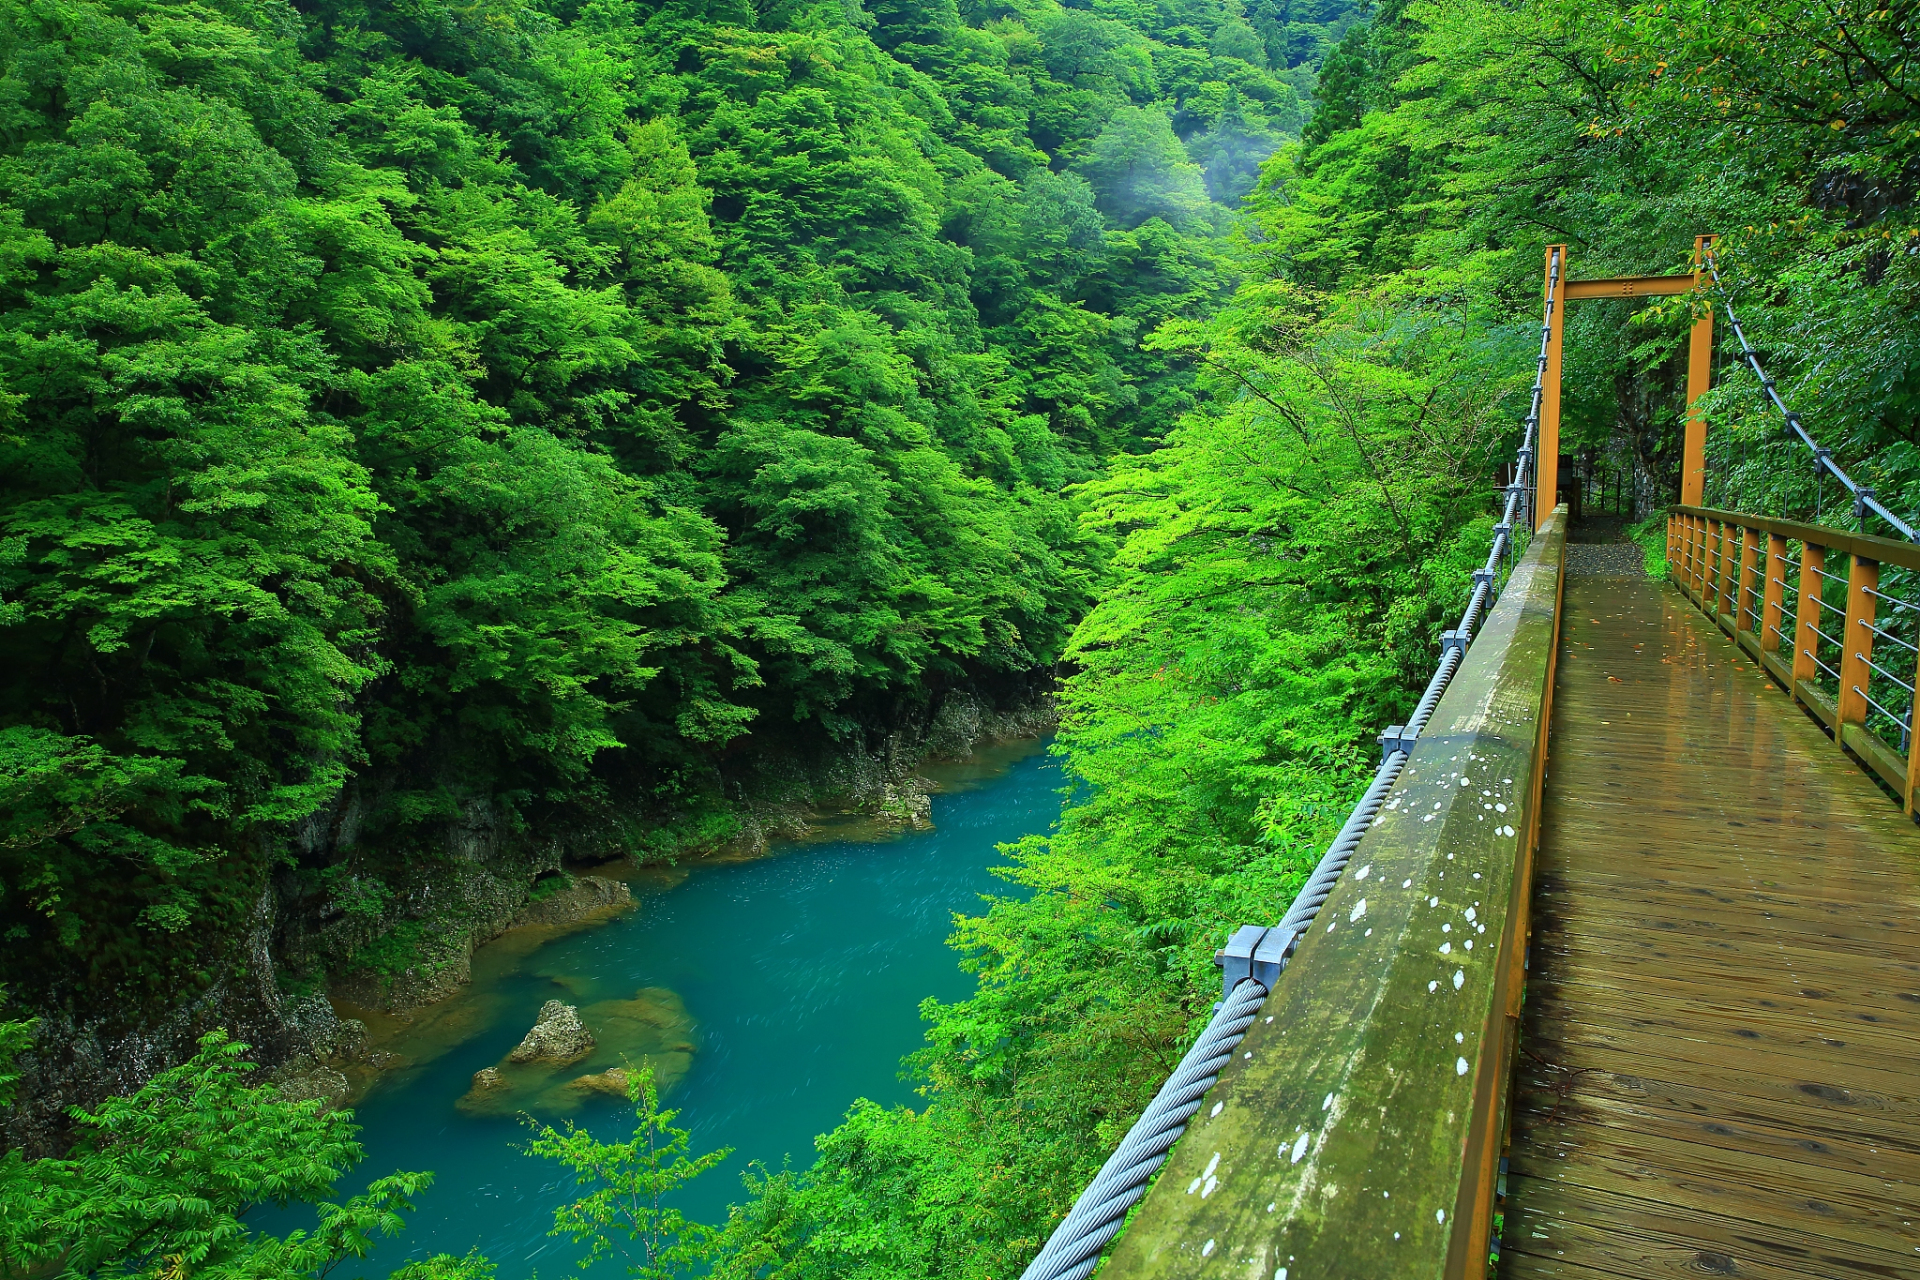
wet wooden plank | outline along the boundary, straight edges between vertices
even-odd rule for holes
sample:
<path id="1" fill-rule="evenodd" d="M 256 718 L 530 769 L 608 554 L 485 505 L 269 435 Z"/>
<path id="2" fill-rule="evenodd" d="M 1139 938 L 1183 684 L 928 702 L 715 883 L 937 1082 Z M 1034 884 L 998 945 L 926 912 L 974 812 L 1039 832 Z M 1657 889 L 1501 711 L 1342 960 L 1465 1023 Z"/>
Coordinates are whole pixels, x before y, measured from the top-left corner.
<path id="1" fill-rule="evenodd" d="M 1779 1161 L 1744 1150 L 1713 1149 L 1627 1129 L 1585 1129 L 1561 1123 L 1543 1128 L 1511 1161 L 1512 1174 L 1643 1199 L 1682 1210 L 1753 1222 L 1766 1222 L 1812 1236 L 1897 1252 L 1911 1248 L 1908 1225 L 1920 1217 L 1920 1206 L 1892 1180 L 1871 1180 Z"/>
<path id="2" fill-rule="evenodd" d="M 1775 1050 L 1825 1060 L 1840 1050 L 1895 1073 L 1912 1065 L 1911 1051 L 1920 1032 L 1911 1022 L 1893 1024 L 1877 1013 L 1857 1012 L 1854 1017 L 1818 1016 L 1790 1006 L 1766 1008 L 1755 1002 L 1738 1003 L 1718 998 L 1715 985 L 1680 974 L 1663 980 L 1623 978 L 1611 981 L 1537 977 L 1531 989 L 1538 996 L 1605 1010 L 1614 1025 L 1656 1030 L 1658 1034 L 1719 1039 L 1729 1034 L 1767 1052 Z"/>
<path id="3" fill-rule="evenodd" d="M 1765 1010 L 1798 1009 L 1816 1018 L 1851 1018 L 1920 1030 L 1920 1005 L 1913 1004 L 1913 988 L 1920 975 L 1864 955 L 1858 972 L 1821 963 L 1774 970 L 1739 967 L 1736 953 L 1695 952 L 1684 957 L 1690 973 L 1712 983 L 1721 999 L 1733 1006 Z M 1640 950 L 1610 933 L 1586 939 L 1561 932 L 1557 935 L 1573 944 L 1541 949 L 1543 961 L 1550 955 L 1554 963 L 1535 966 L 1540 973 L 1627 989 L 1689 980 L 1673 977 L 1674 950 Z M 1903 1004 L 1914 1012 L 1903 1015 L 1898 1011 Z"/>
<path id="4" fill-rule="evenodd" d="M 1920 1007 L 1920 960 L 1895 958 L 1871 952 L 1839 953 L 1830 948 L 1783 948 L 1776 967 L 1753 967 L 1741 947 L 1753 933 L 1703 940 L 1689 939 L 1686 948 L 1674 947 L 1662 933 L 1623 929 L 1616 925 L 1594 926 L 1592 920 L 1562 916 L 1556 918 L 1552 938 L 1536 937 L 1536 948 L 1551 949 L 1566 962 L 1580 962 L 1588 955 L 1605 956 L 1608 966 L 1644 965 L 1667 973 L 1681 957 L 1699 970 L 1740 985 L 1772 984 L 1791 977 L 1803 985 L 1818 979 L 1820 986 L 1852 998 L 1855 994 L 1881 1002 L 1891 1000 Z"/>
<path id="5" fill-rule="evenodd" d="M 1510 1195 L 1527 1207 L 1511 1215 L 1507 1238 L 1503 1240 L 1501 1280 L 1583 1274 L 1565 1268 L 1587 1264 L 1585 1274 L 1643 1277 L 1741 1276 L 1773 1280 L 1828 1280 L 1913 1276 L 1912 1264 L 1896 1253 L 1818 1237 L 1812 1239 L 1774 1226 L 1673 1209 L 1666 1205 L 1581 1188 L 1572 1204 L 1568 1189 L 1553 1182 L 1515 1177 Z"/>
<path id="6" fill-rule="evenodd" d="M 1920 1114 L 1920 1091 L 1911 1072 L 1886 1072 L 1852 1057 L 1837 1056 L 1825 1061 L 1811 1061 L 1792 1055 L 1749 1057 L 1751 1047 L 1726 1038 L 1677 1038 L 1645 1034 L 1608 1025 L 1601 1014 L 1542 1019 L 1532 1044 L 1556 1044 L 1578 1049 L 1591 1061 L 1607 1065 L 1623 1054 L 1643 1055 L 1702 1068 L 1708 1080 L 1729 1080 L 1735 1077 L 1771 1080 L 1783 1090 L 1792 1088 L 1804 1093 L 1819 1089 L 1888 1099 L 1895 1120 L 1876 1123 L 1902 1123 L 1912 1128 Z"/>
<path id="7" fill-rule="evenodd" d="M 1703 893 L 1666 895 L 1643 887 L 1637 892 L 1611 877 L 1555 877 L 1554 888 L 1566 886 L 1573 891 L 1568 902 L 1543 896 L 1542 910 L 1578 918 L 1582 912 L 1677 922 L 1690 929 L 1785 927 L 1795 936 L 1850 940 L 1881 948 L 1898 943 L 1898 935 L 1911 928 L 1914 916 L 1895 907 L 1843 900 L 1795 904 L 1773 901 L 1718 900 Z"/>
<path id="8" fill-rule="evenodd" d="M 1751 1124 L 1800 1134 L 1809 1141 L 1852 1143 L 1859 1140 L 1864 1122 L 1878 1145 L 1920 1154 L 1920 1124 L 1913 1119 L 1920 1106 L 1920 1082 L 1897 1077 L 1887 1081 L 1890 1091 L 1876 1091 L 1855 1078 L 1850 1088 L 1827 1078 L 1783 1076 L 1744 1069 L 1717 1056 L 1709 1063 L 1696 1063 L 1674 1054 L 1641 1054 L 1615 1046 L 1597 1049 L 1577 1043 L 1534 1040 L 1526 1045 L 1521 1066 L 1524 1087 L 1555 1093 L 1555 1106 L 1615 1097 L 1638 1105 L 1731 1124 Z M 1581 1086 L 1577 1098 L 1569 1086 L 1576 1082 Z M 1552 1105 L 1534 1110 L 1551 1113 Z"/>
<path id="9" fill-rule="evenodd" d="M 1920 828 L 1760 670 L 1672 588 L 1646 581 L 1575 577 L 1568 582 L 1543 809 L 1523 1047 L 1517 1077 L 1502 1276 L 1920 1276 L 1920 885 Z"/>
<path id="10" fill-rule="evenodd" d="M 1579 1097 L 1562 1096 L 1550 1074 L 1525 1078 L 1520 1098 L 1531 1113 L 1548 1118 L 1535 1123 L 1563 1127 L 1564 1137 L 1622 1128 L 1661 1138 L 1697 1144 L 1705 1148 L 1759 1153 L 1786 1166 L 1800 1165 L 1842 1171 L 1861 1178 L 1884 1178 L 1911 1149 L 1906 1145 L 1873 1145 L 1857 1134 L 1812 1136 L 1795 1121 L 1783 1124 L 1729 1116 L 1722 1107 L 1707 1112 L 1679 1111 L 1646 1101 L 1640 1096 L 1609 1090 L 1605 1080 L 1583 1081 Z"/>

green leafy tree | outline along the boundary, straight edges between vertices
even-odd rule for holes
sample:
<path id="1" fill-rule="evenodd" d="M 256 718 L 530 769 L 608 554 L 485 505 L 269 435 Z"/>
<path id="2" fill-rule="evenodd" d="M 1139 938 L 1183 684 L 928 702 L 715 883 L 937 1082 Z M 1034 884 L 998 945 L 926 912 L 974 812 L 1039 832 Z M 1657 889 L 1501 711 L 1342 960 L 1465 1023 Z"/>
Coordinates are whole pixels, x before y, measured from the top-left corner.
<path id="1" fill-rule="evenodd" d="M 10 1275 L 208 1277 L 322 1276 L 344 1258 L 366 1256 L 378 1237 L 396 1234 L 414 1197 L 431 1183 L 430 1173 L 397 1173 L 375 1180 L 363 1194 L 329 1204 L 335 1181 L 362 1157 L 350 1112 L 322 1110 L 318 1100 L 287 1101 L 271 1087 L 247 1087 L 245 1047 L 216 1032 L 203 1037 L 192 1061 L 158 1074 L 131 1096 L 111 1099 L 94 1111 L 76 1110 L 76 1142 L 66 1157 L 27 1161 L 16 1151 L 0 1156 L 0 1263 Z M 318 1201 L 318 1227 L 278 1237 L 246 1226 L 243 1215 L 259 1204 L 286 1205 Z M 435 1276 L 482 1274 L 441 1270 Z M 6 1031 L 17 1042 L 18 1023 Z"/>
<path id="2" fill-rule="evenodd" d="M 1166 112 L 1151 108 L 1123 107 L 1117 110 L 1079 166 L 1098 194 L 1102 211 L 1129 227 L 1156 216 L 1177 227 L 1191 227 L 1207 216 L 1208 204 L 1202 169 L 1191 162 L 1174 134 Z"/>
<path id="3" fill-rule="evenodd" d="M 676 1189 L 725 1161 L 731 1147 L 689 1158 L 690 1132 L 673 1126 L 679 1112 L 662 1108 L 651 1067 L 628 1068 L 628 1097 L 636 1109 L 636 1126 L 629 1142 L 603 1143 L 569 1123 L 563 1131 L 539 1124 L 526 1153 L 564 1165 L 587 1195 L 557 1209 L 551 1235 L 568 1237 L 587 1248 L 578 1263 L 583 1269 L 618 1255 L 630 1275 L 645 1280 L 673 1280 L 713 1258 L 718 1246 L 718 1230 L 690 1219 L 666 1201 Z"/>
<path id="4" fill-rule="evenodd" d="M 437 1255 L 408 1264 L 391 1273 L 389 1280 L 494 1280 L 498 1267 L 489 1259 L 475 1251 L 471 1251 L 466 1255 L 458 1257 L 448 1254 Z"/>

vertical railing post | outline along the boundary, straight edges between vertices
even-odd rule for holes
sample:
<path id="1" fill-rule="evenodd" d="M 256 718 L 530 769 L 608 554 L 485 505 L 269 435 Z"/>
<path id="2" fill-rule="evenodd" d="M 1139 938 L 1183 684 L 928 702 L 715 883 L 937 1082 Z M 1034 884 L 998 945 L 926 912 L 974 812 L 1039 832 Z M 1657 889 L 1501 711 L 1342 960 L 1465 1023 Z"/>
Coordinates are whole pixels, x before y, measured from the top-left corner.
<path id="1" fill-rule="evenodd" d="M 1871 658 L 1875 612 L 1875 591 L 1878 585 L 1879 562 L 1852 554 L 1848 576 L 1846 614 L 1840 668 L 1835 744 L 1844 746 L 1844 726 L 1851 724 L 1865 726 L 1869 711 L 1868 691 L 1871 687 Z"/>
<path id="2" fill-rule="evenodd" d="M 1681 557 L 1674 580 L 1689 593 L 1691 592 L 1692 558 L 1692 517 L 1683 514 L 1678 517 L 1681 546 Z"/>
<path id="3" fill-rule="evenodd" d="M 1726 527 L 1724 521 L 1709 519 L 1708 524 L 1709 543 L 1708 578 L 1701 603 L 1709 618 L 1717 619 L 1725 574 L 1725 543 Z"/>
<path id="4" fill-rule="evenodd" d="M 1698 604 L 1698 589 L 1702 551 L 1702 524 L 1696 516 L 1686 516 L 1688 546 L 1686 588 L 1689 598 Z"/>
<path id="5" fill-rule="evenodd" d="M 1816 629 L 1818 625 L 1825 549 L 1807 540 L 1803 546 L 1794 652 L 1792 658 L 1792 695 L 1797 700 L 1805 701 L 1800 695 L 1800 685 L 1803 680 L 1816 683 L 1818 669 L 1814 657 L 1817 647 Z"/>
<path id="6" fill-rule="evenodd" d="M 1696 553 L 1696 521 L 1692 515 L 1682 515 L 1683 534 L 1685 541 L 1684 572 L 1683 583 L 1689 596 L 1693 597 Z"/>
<path id="7" fill-rule="evenodd" d="M 1672 517 L 1676 552 L 1675 557 L 1671 563 L 1670 578 L 1678 586 L 1683 586 L 1686 580 L 1689 550 L 1688 543 L 1689 539 L 1688 518 L 1683 514 Z"/>
<path id="8" fill-rule="evenodd" d="M 1678 536 L 1677 523 L 1680 517 L 1670 514 L 1666 527 L 1666 560 L 1669 570 L 1669 577 L 1673 574 L 1678 562 Z"/>
<path id="9" fill-rule="evenodd" d="M 1696 605 L 1711 617 L 1711 607 L 1707 601 L 1713 578 L 1714 536 L 1713 521 L 1709 518 L 1703 517 L 1700 524 L 1701 552 L 1699 567 L 1699 579 L 1696 589 Z"/>
<path id="10" fill-rule="evenodd" d="M 1758 530 L 1743 526 L 1740 531 L 1741 553 L 1735 589 L 1733 613 L 1736 643 L 1740 632 L 1753 632 L 1754 628 L 1746 624 L 1756 619 L 1749 603 L 1752 597 L 1752 588 L 1748 585 L 1758 562 L 1757 550 L 1760 534 Z"/>
<path id="11" fill-rule="evenodd" d="M 1720 601 L 1720 614 L 1737 633 L 1738 627 L 1737 604 L 1741 581 L 1741 568 L 1746 540 L 1744 530 L 1737 524 L 1723 524 L 1723 577 Z"/>
<path id="12" fill-rule="evenodd" d="M 1903 810 L 1910 815 L 1914 812 L 1916 788 L 1920 788 L 1920 655 L 1916 655 L 1915 676 L 1913 683 L 1916 691 L 1911 701 L 1906 782 L 1902 794 Z"/>
<path id="13" fill-rule="evenodd" d="M 1703 598 L 1706 569 L 1707 523 L 1703 517 L 1694 517 L 1695 544 L 1694 573 L 1692 585 L 1696 604 L 1700 604 Z"/>
<path id="14" fill-rule="evenodd" d="M 1760 643 L 1763 651 L 1777 653 L 1784 628 L 1785 575 L 1787 571 L 1787 539 L 1781 535 L 1770 533 L 1763 588 L 1763 605 L 1760 632 Z"/>

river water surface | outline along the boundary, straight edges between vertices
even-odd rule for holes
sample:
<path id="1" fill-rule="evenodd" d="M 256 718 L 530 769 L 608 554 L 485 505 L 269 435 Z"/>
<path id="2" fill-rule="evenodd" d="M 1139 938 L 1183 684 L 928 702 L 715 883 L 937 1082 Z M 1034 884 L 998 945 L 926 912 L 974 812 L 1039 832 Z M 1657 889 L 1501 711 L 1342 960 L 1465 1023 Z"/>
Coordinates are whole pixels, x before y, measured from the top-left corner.
<path id="1" fill-rule="evenodd" d="M 633 873 L 637 909 L 598 926 L 546 940 L 524 932 L 480 950 L 472 986 L 453 1000 L 419 1013 L 385 1043 L 411 1063 L 379 1080 L 356 1109 L 368 1155 L 349 1190 L 396 1169 L 430 1169 L 437 1175 L 402 1235 L 381 1248 L 363 1271 L 377 1276 L 411 1258 L 481 1249 L 510 1277 L 570 1272 L 578 1252 L 569 1241 L 548 1237 L 554 1207 L 575 1194 L 558 1167 L 521 1154 L 525 1124 L 514 1114 L 477 1114 L 469 1089 L 474 1072 L 502 1061 L 550 998 L 577 1005 L 593 1031 L 596 1004 L 614 1026 L 623 1015 L 655 1037 L 639 1049 L 674 1079 L 664 1100 L 692 1133 L 695 1152 L 732 1146 L 733 1157 L 686 1189 L 679 1206 L 697 1219 L 719 1223 L 728 1203 L 744 1199 L 738 1175 L 751 1159 L 774 1169 L 811 1165 L 814 1136 L 834 1126 L 856 1098 L 915 1104 L 899 1061 L 923 1042 L 917 1006 L 923 998 L 963 999 L 973 986 L 945 943 L 954 913 L 980 910 L 980 895 L 1012 891 L 990 869 L 1004 862 L 995 845 L 1048 829 L 1060 811 L 1059 774 L 1038 740 L 992 748 L 964 763 L 922 769 L 937 782 L 931 831 L 891 835 L 855 821 L 750 861 L 699 862 L 675 871 Z M 632 1129 L 632 1108 L 613 1098 L 559 1087 L 523 1099 L 542 1120 L 571 1119 L 603 1138 L 626 1138 Z M 600 1053 L 568 1074 L 617 1066 L 620 1049 L 602 1029 Z M 276 1216 L 275 1228 L 311 1223 L 305 1211 Z"/>

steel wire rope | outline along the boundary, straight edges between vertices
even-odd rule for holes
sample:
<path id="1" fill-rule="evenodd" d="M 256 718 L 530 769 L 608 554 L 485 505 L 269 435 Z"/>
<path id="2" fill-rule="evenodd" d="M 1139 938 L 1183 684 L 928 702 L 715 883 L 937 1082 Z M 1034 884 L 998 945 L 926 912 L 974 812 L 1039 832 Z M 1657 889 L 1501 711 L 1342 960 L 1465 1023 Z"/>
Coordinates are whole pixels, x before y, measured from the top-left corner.
<path id="1" fill-rule="evenodd" d="M 1841 679 L 1840 673 L 1821 661 L 1814 650 L 1801 650 L 1805 655 L 1823 672 L 1834 679 L 1837 684 Z"/>
<path id="2" fill-rule="evenodd" d="M 1020 1280 L 1085 1280 L 1162 1163 L 1258 1013 L 1269 991 L 1258 979 L 1245 978 L 1229 992 L 1195 1042 L 1024 1271 Z M 1528 480 L 1541 411 L 1552 321 L 1562 260 L 1556 252 L 1549 269 L 1539 351 L 1529 413 L 1500 522 L 1484 567 L 1474 574 L 1474 586 L 1455 632 L 1403 731 L 1401 742 L 1416 740 L 1464 659 L 1465 648 L 1491 599 L 1502 565 L 1526 545 L 1514 537 L 1516 516 L 1530 518 L 1532 510 Z M 1284 958 L 1324 905 L 1405 766 L 1409 753 L 1403 748 L 1387 752 L 1372 781 L 1277 925 L 1271 929 L 1285 937 Z"/>
<path id="3" fill-rule="evenodd" d="M 1905 689 L 1911 694 L 1915 692 L 1915 687 L 1900 676 L 1880 666 L 1863 652 L 1856 650 L 1854 657 L 1861 661 L 1875 672 Z"/>
<path id="4" fill-rule="evenodd" d="M 1891 642 L 1898 644 L 1916 653 L 1920 653 L 1920 646 L 1901 637 L 1885 630 L 1872 623 L 1863 624 L 1876 635 Z"/>
<path id="5" fill-rule="evenodd" d="M 1903 725 L 1901 717 L 1888 710 L 1858 685 L 1851 686 L 1853 692 L 1858 694 L 1871 706 L 1885 716 L 1896 725 Z"/>

